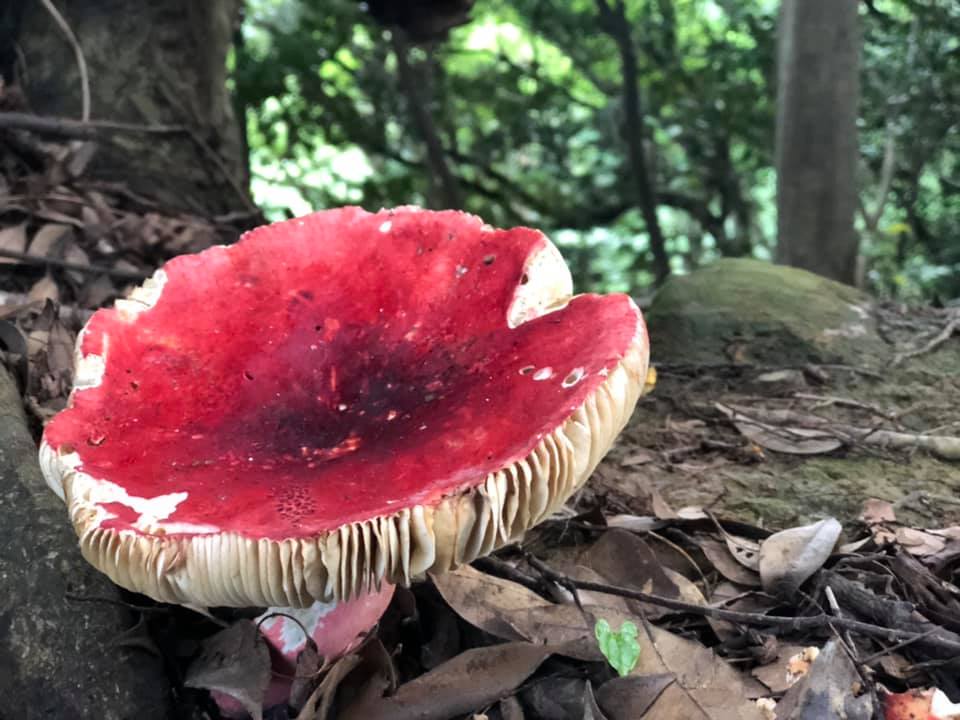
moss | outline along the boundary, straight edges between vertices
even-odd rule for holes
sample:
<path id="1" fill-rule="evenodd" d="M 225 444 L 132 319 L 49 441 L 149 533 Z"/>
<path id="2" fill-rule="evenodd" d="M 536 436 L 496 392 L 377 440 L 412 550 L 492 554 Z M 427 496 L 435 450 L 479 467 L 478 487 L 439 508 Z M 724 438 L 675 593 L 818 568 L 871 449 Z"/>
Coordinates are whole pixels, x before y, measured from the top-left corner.
<path id="1" fill-rule="evenodd" d="M 863 502 L 869 498 L 879 498 L 895 502 L 918 490 L 939 497 L 960 497 L 960 468 L 940 462 L 926 455 L 918 454 L 909 461 L 895 461 L 872 456 L 820 457 L 793 460 L 782 456 L 772 456 L 770 463 L 754 468 L 740 467 L 721 480 L 722 488 L 708 482 L 702 485 L 702 502 L 708 503 L 719 495 L 721 499 L 712 509 L 727 516 L 777 529 L 812 521 L 833 515 L 846 525 L 856 521 L 862 510 Z M 925 526 L 943 526 L 957 523 L 960 518 L 960 505 L 933 501 L 928 509 L 917 503 L 911 503 L 897 510 L 898 519 L 908 525 Z M 669 503 L 675 487 L 660 488 Z M 684 502 L 689 503 L 692 498 L 685 493 Z"/>
<path id="2" fill-rule="evenodd" d="M 671 278 L 657 294 L 647 316 L 655 361 L 704 363 L 749 362 L 764 364 L 795 364 L 799 362 L 847 362 L 857 359 L 858 364 L 879 365 L 888 352 L 876 332 L 869 298 L 858 290 L 797 269 L 748 259 L 723 259 L 690 275 Z M 864 362 L 864 353 L 868 359 L 875 356 L 877 363 Z"/>

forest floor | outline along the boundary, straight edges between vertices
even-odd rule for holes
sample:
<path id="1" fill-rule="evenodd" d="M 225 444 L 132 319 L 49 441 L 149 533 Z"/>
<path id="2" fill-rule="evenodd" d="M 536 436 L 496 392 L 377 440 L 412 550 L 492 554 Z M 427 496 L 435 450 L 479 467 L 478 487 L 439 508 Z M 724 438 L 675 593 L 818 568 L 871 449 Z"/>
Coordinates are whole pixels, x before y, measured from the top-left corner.
<path id="1" fill-rule="evenodd" d="M 530 532 L 524 542 L 451 573 L 399 589 L 379 627 L 356 652 L 329 664 L 303 655 L 301 688 L 290 706 L 271 710 L 272 718 L 580 718 L 627 720 L 884 717 L 883 708 L 899 701 L 931 704 L 935 688 L 960 702 L 960 439 L 960 345 L 957 316 L 950 310 L 873 305 L 872 314 L 887 353 L 877 355 L 875 337 L 837 363 L 813 362 L 807 354 L 777 363 L 751 362 L 749 346 L 710 361 L 658 362 L 657 335 L 652 338 L 658 381 L 593 477 L 562 513 Z M 18 382 L 32 435 L 67 401 L 75 334 L 93 309 L 111 301 L 172 254 L 204 248 L 226 231 L 216 223 L 149 212 L 115 188 L 78 189 L 68 183 L 43 191 L 11 192 L 0 211 L 0 251 L 10 263 L 0 267 L 0 341 L 6 366 Z M 204 691 L 186 687 L 214 654 L 221 674 L 204 686 L 239 695 L 254 689 L 271 670 L 253 655 L 221 650 L 224 633 L 249 631 L 252 612 L 216 611 L 214 619 L 123 593 L 111 601 L 134 613 L 114 628 L 126 649 L 159 656 L 180 717 L 215 718 L 219 711 Z M 910 687 L 930 690 L 901 697 Z"/>

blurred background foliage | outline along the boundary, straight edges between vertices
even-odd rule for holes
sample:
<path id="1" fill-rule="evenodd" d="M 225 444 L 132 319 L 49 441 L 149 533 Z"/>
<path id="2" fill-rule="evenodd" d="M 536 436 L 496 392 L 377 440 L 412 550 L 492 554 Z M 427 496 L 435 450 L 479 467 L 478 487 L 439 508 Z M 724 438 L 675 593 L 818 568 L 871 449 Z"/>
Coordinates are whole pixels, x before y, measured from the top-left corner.
<path id="1" fill-rule="evenodd" d="M 461 207 L 499 225 L 527 224 L 542 228 L 561 245 L 580 289 L 648 291 L 655 279 L 655 259 L 630 171 L 623 93 L 629 75 L 616 27 L 605 21 L 596 0 L 476 0 L 469 21 L 440 41 L 415 45 L 379 26 L 356 0 L 249 0 L 233 63 L 235 98 L 247 125 L 254 199 L 275 219 L 335 205 Z M 776 0 L 629 0 L 623 6 L 643 112 L 639 129 L 671 271 L 686 272 L 721 255 L 770 258 L 776 241 L 774 135 Z M 862 3 L 863 60 L 860 120 L 860 233 L 866 285 L 880 296 L 911 301 L 960 297 L 960 4 L 950 0 L 874 0 Z"/>

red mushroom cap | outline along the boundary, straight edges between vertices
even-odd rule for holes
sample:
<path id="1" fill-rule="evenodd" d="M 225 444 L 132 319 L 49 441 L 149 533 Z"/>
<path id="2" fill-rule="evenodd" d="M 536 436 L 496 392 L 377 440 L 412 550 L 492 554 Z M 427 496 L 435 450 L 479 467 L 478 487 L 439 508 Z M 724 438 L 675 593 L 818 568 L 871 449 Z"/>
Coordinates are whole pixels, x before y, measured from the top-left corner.
<path id="1" fill-rule="evenodd" d="M 538 230 L 494 230 L 469 214 L 403 208 L 374 214 L 345 207 L 263 227 L 246 234 L 236 245 L 175 258 L 129 298 L 93 315 L 78 343 L 76 383 L 69 407 L 47 426 L 40 455 L 48 483 L 64 497 L 87 559 L 121 585 L 166 601 L 211 605 L 310 605 L 315 599 L 350 598 L 381 581 L 406 582 L 422 572 L 447 570 L 513 540 L 560 505 L 583 483 L 626 422 L 643 387 L 649 352 L 640 311 L 627 295 L 573 296 L 569 272 L 555 247 Z"/>

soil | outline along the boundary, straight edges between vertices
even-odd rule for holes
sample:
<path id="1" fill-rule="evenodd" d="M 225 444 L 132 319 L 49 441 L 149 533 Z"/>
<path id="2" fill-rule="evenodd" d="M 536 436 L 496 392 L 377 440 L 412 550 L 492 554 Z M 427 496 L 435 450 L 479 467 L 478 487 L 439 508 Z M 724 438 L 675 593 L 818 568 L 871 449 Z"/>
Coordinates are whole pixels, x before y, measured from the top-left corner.
<path id="1" fill-rule="evenodd" d="M 803 455 L 780 453 L 752 444 L 716 409 L 715 403 L 808 413 L 869 429 L 899 427 L 903 432 L 960 435 L 960 338 L 949 339 L 934 350 L 895 363 L 898 354 L 922 346 L 938 333 L 951 316 L 947 311 L 878 305 L 856 291 L 799 271 L 751 261 L 722 261 L 700 272 L 667 284 L 648 309 L 653 361 L 660 374 L 654 391 L 643 399 L 616 447 L 598 469 L 593 490 L 610 493 L 634 512 L 649 511 L 650 491 L 655 489 L 672 508 L 696 507 L 777 529 L 832 515 L 845 524 L 858 518 L 865 499 L 878 498 L 897 503 L 899 517 L 910 525 L 938 527 L 960 523 L 960 465 L 935 458 L 921 449 L 893 450 L 855 442 L 825 454 Z M 848 400 L 871 408 L 845 407 Z M 808 396 L 831 398 L 834 402 L 810 400 Z"/>

